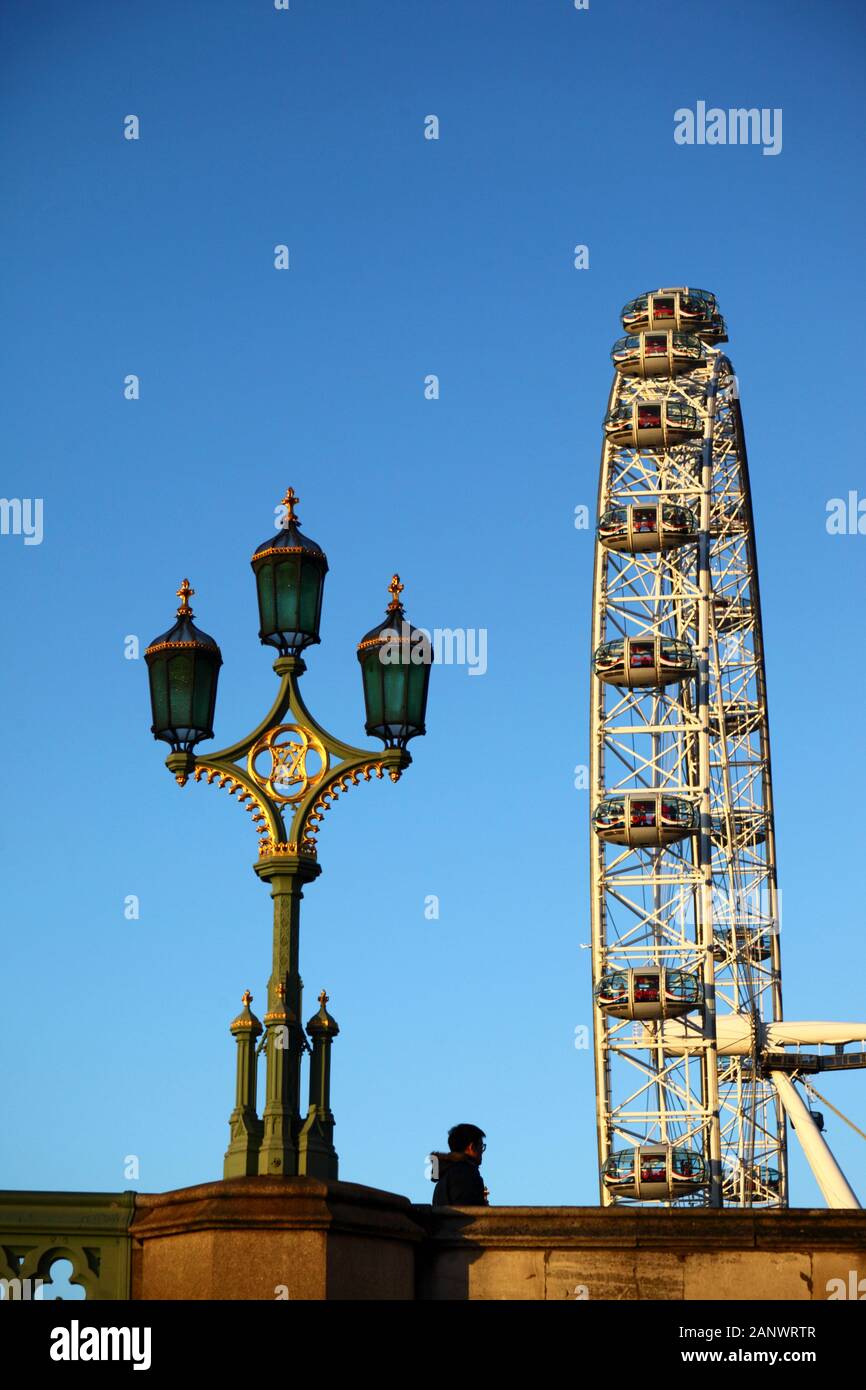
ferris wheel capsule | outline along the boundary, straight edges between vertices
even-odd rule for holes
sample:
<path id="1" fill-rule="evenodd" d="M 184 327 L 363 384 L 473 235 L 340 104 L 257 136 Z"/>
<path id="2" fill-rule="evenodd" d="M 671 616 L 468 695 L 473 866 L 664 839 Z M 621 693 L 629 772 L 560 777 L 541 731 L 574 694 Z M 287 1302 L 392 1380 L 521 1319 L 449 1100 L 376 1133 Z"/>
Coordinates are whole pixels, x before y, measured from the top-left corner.
<path id="1" fill-rule="evenodd" d="M 606 436 L 617 446 L 644 449 L 659 447 L 674 447 L 700 437 L 703 427 L 697 410 L 683 402 L 670 399 L 661 400 L 637 399 L 619 405 L 608 412 L 603 422 Z"/>
<path id="2" fill-rule="evenodd" d="M 631 553 L 669 551 L 696 539 L 698 528 L 697 518 L 690 508 L 678 504 L 658 503 L 649 505 L 615 505 L 606 509 L 599 521 L 596 532 L 600 541 L 607 549 Z"/>
<path id="3" fill-rule="evenodd" d="M 699 338 L 692 334 L 669 331 L 658 333 L 643 333 L 626 335 L 615 342 L 611 351 L 611 358 L 617 371 L 623 375 L 643 378 L 674 376 L 700 366 L 705 357 L 705 349 Z"/>
<path id="4" fill-rule="evenodd" d="M 670 289 L 661 289 L 638 296 L 627 303 L 620 312 L 625 332 L 632 333 L 670 328 L 693 332 L 705 341 L 715 343 L 728 341 L 725 322 L 718 309 L 715 294 L 686 286 Z"/>
<path id="5" fill-rule="evenodd" d="M 689 642 L 667 637 L 619 638 L 600 644 L 593 656 L 593 670 L 603 682 L 628 688 L 660 687 L 680 683 L 694 677 L 697 672 L 697 655 Z"/>
<path id="6" fill-rule="evenodd" d="M 772 954 L 771 932 L 761 929 L 736 928 L 716 927 L 713 934 L 712 955 L 717 962 L 743 962 L 749 964 L 756 964 L 770 959 Z"/>
<path id="7" fill-rule="evenodd" d="M 711 510 L 710 523 L 710 533 L 713 537 L 743 535 L 746 531 L 746 521 L 741 500 L 734 499 L 714 504 Z"/>
<path id="8" fill-rule="evenodd" d="M 716 627 L 721 632 L 727 632 L 740 630 L 748 626 L 753 616 L 750 602 L 732 596 L 720 595 L 715 595 L 712 601 Z"/>
<path id="9" fill-rule="evenodd" d="M 767 828 L 767 818 L 765 813 L 761 811 L 735 810 L 725 815 L 716 814 L 711 817 L 711 836 L 714 842 L 723 842 L 726 838 L 729 826 L 737 843 L 747 846 L 762 844 L 766 838 Z"/>
<path id="10" fill-rule="evenodd" d="M 596 1003 L 606 1013 L 618 1018 L 656 1020 L 680 1016 L 701 1006 L 703 1002 L 703 988 L 701 980 L 691 972 L 663 966 L 646 965 L 641 967 L 625 968 L 611 971 L 602 976 L 595 990 Z"/>
<path id="11" fill-rule="evenodd" d="M 605 841 L 633 847 L 661 847 L 678 841 L 693 833 L 699 824 L 694 803 L 667 792 L 651 791 L 608 795 L 598 804 L 592 818 L 593 827 L 599 838 Z"/>
<path id="12" fill-rule="evenodd" d="M 652 1200 L 677 1199 L 705 1188 L 709 1182 L 708 1167 L 702 1155 L 684 1146 L 661 1144 L 649 1144 L 611 1153 L 602 1165 L 601 1174 L 604 1185 L 615 1195 L 640 1200 Z"/>
<path id="13" fill-rule="evenodd" d="M 736 700 L 723 704 L 721 719 L 716 708 L 711 708 L 708 715 L 709 729 L 712 736 L 717 736 L 721 727 L 729 735 L 739 735 L 758 730 L 761 716 L 760 705 L 747 700 Z"/>
<path id="14" fill-rule="evenodd" d="M 781 1175 L 779 1169 L 767 1164 L 761 1164 L 755 1166 L 751 1171 L 746 1173 L 746 1181 L 750 1189 L 752 1205 L 768 1201 L 776 1197 L 780 1191 L 781 1183 Z"/>
<path id="15" fill-rule="evenodd" d="M 759 1163 L 750 1168 L 743 1167 L 737 1164 L 723 1173 L 723 1188 L 726 1200 L 731 1203 L 738 1203 L 742 1197 L 752 1206 L 770 1202 L 775 1203 L 782 1189 L 782 1179 L 780 1169 L 768 1163 Z"/>

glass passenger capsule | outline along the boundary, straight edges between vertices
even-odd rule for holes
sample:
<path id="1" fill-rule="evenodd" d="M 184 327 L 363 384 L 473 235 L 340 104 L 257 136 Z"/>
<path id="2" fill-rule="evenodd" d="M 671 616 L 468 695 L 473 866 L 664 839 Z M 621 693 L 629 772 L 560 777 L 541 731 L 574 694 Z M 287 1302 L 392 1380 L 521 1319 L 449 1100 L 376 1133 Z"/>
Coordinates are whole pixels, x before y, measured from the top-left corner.
<path id="1" fill-rule="evenodd" d="M 745 515 L 741 502 L 730 501 L 723 504 L 714 504 L 711 511 L 710 522 L 710 533 L 714 536 L 725 536 L 742 534 L 745 530 Z"/>
<path id="2" fill-rule="evenodd" d="M 731 928 L 717 927 L 714 931 L 714 938 L 712 953 L 715 960 L 721 962 L 732 959 L 755 963 L 769 959 L 772 953 L 771 934 L 768 930 L 760 928 L 753 930 L 738 928 L 735 933 Z"/>
<path id="3" fill-rule="evenodd" d="M 643 378 L 663 376 L 667 377 L 691 370 L 700 365 L 705 351 L 699 339 L 691 334 L 670 331 L 659 333 L 643 333 L 625 336 L 616 341 L 611 351 L 611 357 L 616 369 L 624 375 Z"/>
<path id="4" fill-rule="evenodd" d="M 725 632 L 741 629 L 749 624 L 752 618 L 752 611 L 750 601 L 721 595 L 713 597 L 712 604 L 717 630 Z"/>
<path id="5" fill-rule="evenodd" d="M 605 547 L 612 550 L 631 553 L 666 551 L 676 548 L 695 539 L 698 527 L 697 519 L 691 509 L 675 504 L 662 503 L 651 505 L 612 505 L 602 514 L 597 527 L 598 538 Z"/>
<path id="6" fill-rule="evenodd" d="M 767 1164 L 758 1164 L 751 1173 L 746 1173 L 746 1186 L 751 1188 L 751 1199 L 753 1204 L 769 1200 L 780 1192 L 781 1184 L 781 1176 L 779 1170 Z"/>
<path id="7" fill-rule="evenodd" d="M 750 1168 L 735 1167 L 725 1171 L 723 1181 L 723 1196 L 726 1203 L 739 1205 L 743 1194 L 747 1194 L 752 1206 L 772 1200 L 780 1192 L 781 1178 L 779 1170 L 768 1163 L 759 1163 Z"/>
<path id="8" fill-rule="evenodd" d="M 610 971 L 602 977 L 595 989 L 596 1002 L 604 1012 L 618 1018 L 659 1020 L 682 1015 L 700 1006 L 703 1001 L 702 983 L 695 975 L 683 970 L 661 966 L 644 966 Z"/>
<path id="9" fill-rule="evenodd" d="M 601 1173 L 605 1187 L 617 1196 L 646 1200 L 675 1199 L 707 1187 L 709 1180 L 708 1167 L 702 1155 L 684 1146 L 661 1144 L 648 1144 L 610 1154 L 602 1166 Z"/>
<path id="10" fill-rule="evenodd" d="M 619 405 L 605 415 L 604 426 L 606 435 L 617 446 L 638 448 L 671 447 L 701 436 L 703 428 L 697 410 L 683 402 L 670 400 L 637 400 Z"/>
<path id="11" fill-rule="evenodd" d="M 719 312 L 715 295 L 706 291 L 689 287 L 678 287 L 658 290 L 638 296 L 623 307 L 621 315 L 624 331 L 633 333 L 671 328 L 692 332 L 707 342 L 726 342 L 727 338 L 725 321 Z"/>
<path id="12" fill-rule="evenodd" d="M 697 828 L 697 817 L 694 805 L 681 797 L 666 792 L 657 791 L 616 794 L 605 797 L 596 808 L 592 817 L 593 827 L 603 841 L 635 847 L 659 847 L 681 840 Z"/>
<path id="13" fill-rule="evenodd" d="M 730 821 L 733 834 L 737 843 L 751 846 L 765 842 L 767 830 L 767 817 L 763 811 L 738 810 L 731 813 Z M 711 821 L 711 830 L 713 842 L 720 843 L 725 840 L 728 832 L 728 817 L 720 814 L 714 814 Z"/>
<path id="14" fill-rule="evenodd" d="M 631 688 L 659 687 L 691 679 L 697 672 L 697 658 L 691 645 L 687 641 L 665 637 L 613 639 L 600 645 L 593 656 L 593 668 L 597 676 L 606 683 Z"/>
<path id="15" fill-rule="evenodd" d="M 720 720 L 714 703 L 711 703 L 709 711 L 709 726 L 712 733 L 717 736 L 721 722 L 727 734 L 741 734 L 757 727 L 759 708 L 756 704 L 746 701 L 733 701 L 724 705 L 722 720 Z"/>

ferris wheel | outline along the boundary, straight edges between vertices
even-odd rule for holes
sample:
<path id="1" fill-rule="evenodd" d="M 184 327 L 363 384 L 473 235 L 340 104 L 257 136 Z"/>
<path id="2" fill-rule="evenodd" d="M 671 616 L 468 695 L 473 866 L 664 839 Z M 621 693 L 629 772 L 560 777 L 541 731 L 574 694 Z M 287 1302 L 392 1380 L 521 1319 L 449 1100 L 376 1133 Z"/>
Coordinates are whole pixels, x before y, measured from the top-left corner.
<path id="1" fill-rule="evenodd" d="M 612 356 L 615 372 L 603 428 L 593 589 L 590 810 L 594 1031 L 601 1202 L 780 1207 L 788 1203 L 787 1113 L 830 1206 L 860 1206 L 795 1084 L 816 1071 L 866 1065 L 866 1024 L 784 1023 L 772 781 L 760 598 L 748 466 L 736 375 L 722 348 L 728 337 L 714 294 L 683 286 L 644 294 L 626 304 Z"/>

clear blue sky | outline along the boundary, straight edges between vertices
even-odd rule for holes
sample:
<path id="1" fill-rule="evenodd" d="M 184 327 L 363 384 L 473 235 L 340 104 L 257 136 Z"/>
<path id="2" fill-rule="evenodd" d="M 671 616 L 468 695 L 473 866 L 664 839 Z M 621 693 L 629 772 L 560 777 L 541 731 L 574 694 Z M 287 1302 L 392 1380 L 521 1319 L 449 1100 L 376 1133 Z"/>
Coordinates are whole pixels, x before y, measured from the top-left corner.
<path id="1" fill-rule="evenodd" d="M 862 8 L 858 3 L 595 0 L 581 13 L 568 0 L 296 1 L 283 13 L 266 0 L 9 3 L 3 7 L 3 495 L 44 500 L 43 544 L 1 536 L 4 1049 L 0 1187 L 158 1191 L 220 1177 L 235 1083 L 230 1022 L 248 985 L 261 1014 L 270 962 L 270 897 L 252 872 L 256 841 L 248 819 L 223 792 L 175 785 L 151 736 L 145 664 L 123 658 L 127 634 L 146 642 L 170 624 L 180 578 L 192 578 L 197 617 L 224 650 L 214 748 L 245 732 L 267 708 L 276 681 L 258 635 L 250 552 L 273 531 L 273 507 L 293 483 L 304 528 L 329 554 L 322 646 L 312 651 L 303 690 L 314 711 L 340 737 L 364 740 L 355 642 L 380 617 L 395 567 L 414 623 L 488 631 L 488 673 L 433 669 L 427 735 L 406 778 L 341 797 L 319 838 L 323 877 L 307 891 L 301 935 L 306 1018 L 324 984 L 342 1032 L 333 1049 L 336 1134 L 342 1177 L 430 1200 L 423 1159 L 455 1121 L 474 1120 L 488 1132 L 485 1175 L 495 1203 L 595 1203 L 597 1194 L 592 1058 L 573 1047 L 575 1025 L 590 1021 L 587 793 L 573 789 L 573 767 L 587 761 L 592 538 L 572 525 L 576 505 L 594 506 L 601 430 L 621 303 L 647 287 L 690 283 L 716 291 L 728 322 L 750 446 L 763 591 L 781 883 L 785 1005 L 790 1018 L 864 1018 L 863 592 L 866 537 L 826 534 L 827 499 L 866 487 L 859 432 L 863 327 Z M 675 145 L 673 112 L 697 104 L 783 108 L 783 150 Z M 866 1146 L 830 1116 L 829 1139 L 866 1200 Z M 866 1077 L 843 1074 L 820 1088 L 864 1125 Z M 794 1201 L 822 1205 L 811 1175 L 794 1155 Z M 290 246 L 290 270 L 273 269 L 275 244 Z M 575 244 L 590 246 L 590 269 L 572 268 Z M 140 400 L 123 399 L 128 373 L 141 376 Z M 140 140 L 122 138 L 126 115 L 140 117 Z M 426 375 L 440 376 L 440 400 L 424 400 Z M 140 1157 L 140 1180 L 123 1176 L 127 1154 Z M 422 138 L 429 114 L 440 119 L 439 141 Z M 129 894 L 140 897 L 140 921 L 124 919 Z M 424 919 L 429 894 L 440 896 L 440 920 Z"/>

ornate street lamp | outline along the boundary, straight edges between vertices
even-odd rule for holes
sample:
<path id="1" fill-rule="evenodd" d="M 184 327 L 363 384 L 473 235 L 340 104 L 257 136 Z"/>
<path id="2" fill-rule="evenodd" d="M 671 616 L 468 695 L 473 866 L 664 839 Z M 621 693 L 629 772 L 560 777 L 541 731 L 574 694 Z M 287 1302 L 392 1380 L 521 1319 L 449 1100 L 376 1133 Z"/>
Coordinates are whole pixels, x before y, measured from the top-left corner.
<path id="1" fill-rule="evenodd" d="M 326 558 L 319 546 L 300 532 L 295 507 L 299 500 L 290 487 L 284 499 L 285 521 L 281 532 L 258 547 L 251 561 L 256 578 L 261 642 L 278 649 L 274 669 L 281 681 L 272 709 L 247 736 L 207 757 L 195 753 L 196 743 L 211 737 L 218 670 L 222 659 L 216 642 L 193 626 L 187 579 L 178 592 L 182 600 L 174 627 L 153 642 L 145 652 L 150 678 L 154 736 L 171 744 L 166 764 L 182 787 L 191 779 L 228 790 L 250 814 L 260 840 L 256 874 L 269 885 L 274 904 L 273 964 L 265 1013 L 266 1099 L 262 1119 L 256 1117 L 255 1050 L 258 1022 L 246 1009 L 230 1026 L 239 1046 L 235 1104 L 224 1166 L 225 1177 L 252 1174 L 338 1176 L 329 1098 L 331 1041 L 339 1030 L 324 1008 L 307 1024 L 312 1050 L 301 1023 L 302 987 L 299 971 L 299 918 L 303 887 L 319 875 L 317 839 L 324 816 L 341 793 L 374 776 L 397 782 L 412 759 L 405 746 L 410 738 L 423 734 L 432 650 L 427 635 L 408 624 L 400 597 L 403 587 L 396 574 L 389 587 L 392 597 L 384 620 L 363 638 L 357 650 L 363 673 L 367 733 L 383 740 L 382 751 L 359 748 L 333 737 L 312 717 L 297 686 L 306 668 L 300 652 L 318 641 Z M 300 1115 L 300 1073 L 304 1051 L 311 1052 L 310 1098 L 306 1119 Z"/>
<path id="2" fill-rule="evenodd" d="M 283 529 L 274 537 L 262 543 L 255 551 L 251 562 L 256 578 L 260 619 L 260 639 L 263 644 L 276 647 L 280 655 L 298 655 L 306 647 L 320 641 L 319 630 L 325 574 L 328 569 L 326 556 L 319 546 L 300 532 L 294 508 L 299 499 L 290 487 L 283 500 L 285 513 Z"/>
<path id="3" fill-rule="evenodd" d="M 174 754 L 180 751 L 189 753 L 199 741 L 213 737 L 213 724 L 219 668 L 222 663 L 221 651 L 214 639 L 196 627 L 188 600 L 195 593 L 186 577 L 177 592 L 181 602 L 174 625 L 165 633 L 155 638 L 145 651 L 145 660 L 148 667 L 153 718 L 152 731 L 155 738 L 169 743 Z"/>
<path id="4" fill-rule="evenodd" d="M 405 748 L 409 739 L 425 733 L 425 718 L 431 659 L 430 641 L 427 634 L 411 626 L 406 619 L 400 595 L 404 587 L 395 573 L 388 588 L 392 596 L 384 620 L 364 636 L 358 646 L 358 658 L 361 664 L 367 717 L 366 728 L 368 735 L 382 738 L 387 747 Z"/>

